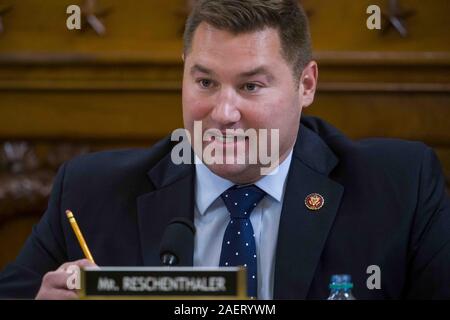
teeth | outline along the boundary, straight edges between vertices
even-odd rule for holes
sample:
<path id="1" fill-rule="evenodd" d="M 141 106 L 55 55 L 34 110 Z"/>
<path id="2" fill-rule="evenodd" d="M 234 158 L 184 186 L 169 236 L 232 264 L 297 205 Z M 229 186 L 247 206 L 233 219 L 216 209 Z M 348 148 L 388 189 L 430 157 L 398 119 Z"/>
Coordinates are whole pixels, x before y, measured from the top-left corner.
<path id="1" fill-rule="evenodd" d="M 234 142 L 235 140 L 235 138 L 237 142 L 245 140 L 245 136 L 215 136 L 215 137 L 219 142 L 226 143 Z"/>
<path id="2" fill-rule="evenodd" d="M 243 141 L 247 138 L 245 137 L 247 136 L 243 135 L 225 134 L 219 135 L 212 132 L 206 132 L 205 136 L 203 137 L 208 141 L 209 141 L 213 138 L 217 141 L 221 143 L 231 143 L 235 141 Z"/>
<path id="3" fill-rule="evenodd" d="M 227 143 L 234 142 L 234 136 L 216 136 L 216 138 L 218 141 L 223 143 L 223 142 Z"/>
<path id="4" fill-rule="evenodd" d="M 245 136 L 238 136 L 230 135 L 227 135 L 223 136 L 215 136 L 215 137 L 219 142 L 224 143 L 230 143 L 235 141 L 235 138 L 238 142 L 239 141 L 245 140 Z"/>

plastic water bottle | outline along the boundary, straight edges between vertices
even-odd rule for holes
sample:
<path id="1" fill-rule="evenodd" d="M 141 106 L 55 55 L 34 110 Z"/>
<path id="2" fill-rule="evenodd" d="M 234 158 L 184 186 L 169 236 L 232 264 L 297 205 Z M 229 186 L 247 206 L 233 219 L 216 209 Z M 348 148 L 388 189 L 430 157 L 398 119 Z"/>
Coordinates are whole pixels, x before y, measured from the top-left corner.
<path id="1" fill-rule="evenodd" d="M 356 300 L 352 293 L 353 284 L 351 279 L 351 275 L 343 274 L 341 275 L 334 275 L 331 277 L 331 281 L 329 286 L 330 290 L 330 294 L 327 300 Z"/>

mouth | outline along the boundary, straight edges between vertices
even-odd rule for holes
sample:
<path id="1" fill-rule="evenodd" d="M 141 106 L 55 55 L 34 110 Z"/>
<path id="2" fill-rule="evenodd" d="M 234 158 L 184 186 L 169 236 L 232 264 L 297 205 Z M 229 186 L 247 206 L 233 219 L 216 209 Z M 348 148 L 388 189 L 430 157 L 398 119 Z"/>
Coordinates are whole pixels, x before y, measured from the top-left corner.
<path id="1" fill-rule="evenodd" d="M 247 138 L 244 136 L 225 135 L 220 135 L 222 136 L 213 136 L 212 139 L 213 141 L 217 141 L 220 143 L 226 144 L 231 143 L 236 143 L 241 141 L 245 141 Z"/>
<path id="2" fill-rule="evenodd" d="M 214 141 L 222 143 L 230 143 L 242 141 L 247 140 L 248 137 L 246 135 L 238 134 L 231 134 L 223 131 L 213 130 L 206 130 L 204 134 L 204 140 L 214 142 Z"/>
<path id="3" fill-rule="evenodd" d="M 230 144 L 248 140 L 248 137 L 244 135 L 225 134 L 225 133 L 220 134 L 207 132 L 205 136 L 206 141 L 217 142 L 223 144 Z"/>

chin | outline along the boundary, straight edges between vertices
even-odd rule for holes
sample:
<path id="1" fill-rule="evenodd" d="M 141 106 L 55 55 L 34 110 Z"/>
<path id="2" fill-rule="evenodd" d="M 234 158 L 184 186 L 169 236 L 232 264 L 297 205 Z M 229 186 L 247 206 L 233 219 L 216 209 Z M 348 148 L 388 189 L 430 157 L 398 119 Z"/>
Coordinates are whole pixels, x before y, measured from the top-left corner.
<path id="1" fill-rule="evenodd" d="M 259 179 L 259 175 L 254 174 L 255 172 L 258 173 L 257 166 L 253 165 L 243 164 L 212 164 L 207 166 L 212 172 L 221 177 L 228 180 L 232 181 L 232 182 L 241 184 L 246 183 L 250 183 L 255 181 Z"/>

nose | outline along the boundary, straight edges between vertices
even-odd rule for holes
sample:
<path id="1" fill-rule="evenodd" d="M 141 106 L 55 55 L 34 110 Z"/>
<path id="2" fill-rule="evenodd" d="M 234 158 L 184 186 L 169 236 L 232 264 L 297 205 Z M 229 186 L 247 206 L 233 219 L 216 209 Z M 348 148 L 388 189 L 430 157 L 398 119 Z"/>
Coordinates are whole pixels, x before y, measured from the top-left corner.
<path id="1" fill-rule="evenodd" d="M 228 126 L 233 124 L 237 122 L 241 119 L 241 115 L 239 110 L 237 107 L 237 98 L 232 88 L 227 90 L 221 90 L 217 96 L 217 100 L 211 115 L 211 119 L 222 126 Z"/>

